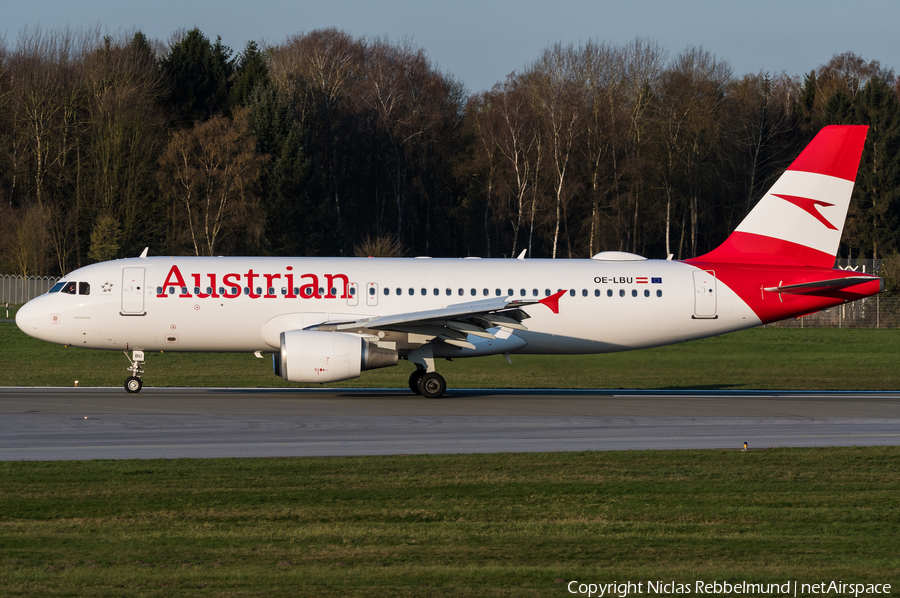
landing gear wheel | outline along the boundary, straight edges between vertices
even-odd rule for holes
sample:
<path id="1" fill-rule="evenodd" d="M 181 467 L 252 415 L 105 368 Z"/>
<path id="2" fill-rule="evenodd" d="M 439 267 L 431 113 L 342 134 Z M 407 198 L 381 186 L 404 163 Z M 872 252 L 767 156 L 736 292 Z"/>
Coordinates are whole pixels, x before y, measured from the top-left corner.
<path id="1" fill-rule="evenodd" d="M 446 381 L 441 375 L 435 372 L 431 372 L 421 376 L 418 382 L 418 386 L 419 394 L 426 398 L 441 398 L 446 390 Z"/>
<path id="2" fill-rule="evenodd" d="M 409 376 L 409 387 L 412 392 L 416 394 L 421 394 L 420 390 L 418 385 L 420 380 L 425 374 L 427 370 L 421 369 L 417 369 Z"/>
<path id="3" fill-rule="evenodd" d="M 142 383 L 141 379 L 135 376 L 131 376 L 126 379 L 124 386 L 125 390 L 129 393 L 138 393 L 142 388 Z"/>

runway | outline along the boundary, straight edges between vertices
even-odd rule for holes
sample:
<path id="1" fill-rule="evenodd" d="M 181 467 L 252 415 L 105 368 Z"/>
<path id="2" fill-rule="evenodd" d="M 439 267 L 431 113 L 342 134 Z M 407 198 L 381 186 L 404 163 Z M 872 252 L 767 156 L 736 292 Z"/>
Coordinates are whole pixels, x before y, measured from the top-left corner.
<path id="1" fill-rule="evenodd" d="M 900 444 L 900 392 L 848 392 L 549 390 L 452 389 L 441 400 L 426 400 L 402 389 L 221 389 L 145 388 L 138 396 L 118 388 L 1 388 L 0 393 L 0 460 L 46 460 L 317 456 L 656 449 L 739 449 L 745 441 L 752 448 Z"/>

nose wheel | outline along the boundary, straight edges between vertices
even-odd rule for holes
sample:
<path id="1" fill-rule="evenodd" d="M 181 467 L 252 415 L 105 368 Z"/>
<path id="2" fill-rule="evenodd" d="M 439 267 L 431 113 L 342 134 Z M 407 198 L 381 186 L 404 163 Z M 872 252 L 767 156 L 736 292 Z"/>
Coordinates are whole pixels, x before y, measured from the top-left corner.
<path id="1" fill-rule="evenodd" d="M 131 376 L 126 379 L 124 386 L 125 390 L 130 393 L 135 393 L 139 392 L 142 388 L 142 383 L 141 379 L 135 376 Z"/>
<path id="2" fill-rule="evenodd" d="M 125 390 L 129 393 L 139 393 L 143 385 L 140 377 L 143 372 L 144 355 L 143 351 L 132 351 L 132 357 L 128 357 L 128 351 L 124 352 L 132 365 L 126 369 L 133 374 L 127 378 L 124 384 Z"/>

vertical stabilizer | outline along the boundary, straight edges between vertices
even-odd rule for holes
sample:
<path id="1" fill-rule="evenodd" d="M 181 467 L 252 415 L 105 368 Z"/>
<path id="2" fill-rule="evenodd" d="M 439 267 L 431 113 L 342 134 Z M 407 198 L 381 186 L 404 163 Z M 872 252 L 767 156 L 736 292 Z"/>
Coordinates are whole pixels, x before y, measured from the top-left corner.
<path id="1" fill-rule="evenodd" d="M 833 267 L 841 237 L 868 127 L 853 125 L 835 125 L 823 128 L 763 197 L 725 242 L 712 252 L 694 259 L 698 261 L 824 267 Z"/>

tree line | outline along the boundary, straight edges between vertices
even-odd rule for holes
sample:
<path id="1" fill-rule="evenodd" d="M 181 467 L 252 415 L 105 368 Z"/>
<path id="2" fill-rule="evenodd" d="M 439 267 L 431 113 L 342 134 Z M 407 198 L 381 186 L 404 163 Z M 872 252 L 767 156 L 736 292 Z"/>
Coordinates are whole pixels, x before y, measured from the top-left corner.
<path id="1" fill-rule="evenodd" d="M 530 257 L 576 258 L 610 249 L 678 259 L 700 255 L 721 243 L 816 132 L 827 124 L 868 124 L 870 128 L 841 248 L 841 256 L 881 258 L 897 252 L 900 209 L 900 87 L 892 69 L 847 52 L 802 75 L 734 74 L 727 62 L 696 46 L 672 55 L 652 40 L 640 39 L 621 45 L 590 41 L 576 45 L 555 44 L 488 91 L 471 94 L 452 75 L 440 72 L 420 47 L 383 38 L 357 38 L 335 28 L 305 32 L 265 49 L 252 41 L 238 54 L 196 29 L 179 31 L 166 43 L 135 33 L 116 37 L 94 30 L 25 30 L 12 44 L 0 43 L 0 270 L 22 274 L 62 274 L 87 263 L 137 255 L 147 245 L 153 254 L 231 255 L 411 255 L 513 257 L 525 249 Z"/>

